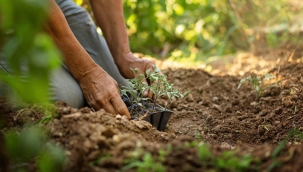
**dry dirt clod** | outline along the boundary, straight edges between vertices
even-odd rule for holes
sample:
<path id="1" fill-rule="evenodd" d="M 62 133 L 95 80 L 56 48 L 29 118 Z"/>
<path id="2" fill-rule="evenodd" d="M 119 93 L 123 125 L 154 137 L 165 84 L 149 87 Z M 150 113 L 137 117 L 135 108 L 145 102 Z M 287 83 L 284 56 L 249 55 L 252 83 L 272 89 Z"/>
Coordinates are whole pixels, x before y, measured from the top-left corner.
<path id="1" fill-rule="evenodd" d="M 221 148 L 226 149 L 235 149 L 236 147 L 237 146 L 232 146 L 229 144 L 225 142 L 222 142 L 220 146 Z"/>
<path id="2" fill-rule="evenodd" d="M 140 129 L 151 129 L 152 127 L 152 125 L 150 123 L 143 120 L 139 120 L 141 121 L 133 121 L 136 126 Z"/>
<path id="3" fill-rule="evenodd" d="M 253 106 L 257 106 L 259 104 L 256 102 L 251 102 L 250 105 Z"/>
<path id="4" fill-rule="evenodd" d="M 71 114 L 67 115 L 64 115 L 63 118 L 77 118 L 81 116 L 82 114 L 78 112 L 76 113 Z"/>
<path id="5" fill-rule="evenodd" d="M 214 103 L 213 108 L 219 111 L 220 113 L 221 111 L 221 107 L 219 105 L 215 104 Z"/>
<path id="6" fill-rule="evenodd" d="M 280 94 L 281 92 L 281 87 L 277 86 L 273 86 L 271 89 L 271 96 L 276 96 Z"/>
<path id="7" fill-rule="evenodd" d="M 229 104 L 228 106 L 226 106 L 224 111 L 227 113 L 232 113 L 232 108 Z"/>
<path id="8" fill-rule="evenodd" d="M 190 102 L 194 102 L 194 98 L 192 94 L 190 93 L 186 98 L 187 101 Z"/>
<path id="9" fill-rule="evenodd" d="M 111 127 L 110 128 L 106 128 L 102 133 L 102 135 L 103 135 L 108 138 L 112 138 L 116 133 L 117 135 L 117 131 L 115 130 Z"/>
<path id="10" fill-rule="evenodd" d="M 172 101 L 170 105 L 171 110 L 172 109 L 177 107 L 178 105 L 177 101 Z"/>
<path id="11" fill-rule="evenodd" d="M 218 103 L 219 98 L 218 97 L 214 97 L 213 96 L 212 101 L 216 103 L 217 101 Z"/>

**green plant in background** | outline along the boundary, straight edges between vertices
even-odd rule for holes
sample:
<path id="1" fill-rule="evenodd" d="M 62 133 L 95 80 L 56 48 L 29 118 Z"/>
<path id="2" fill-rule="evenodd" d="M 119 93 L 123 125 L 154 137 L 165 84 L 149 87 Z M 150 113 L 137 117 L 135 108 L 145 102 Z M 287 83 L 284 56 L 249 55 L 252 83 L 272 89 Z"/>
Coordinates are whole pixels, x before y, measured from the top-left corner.
<path id="1" fill-rule="evenodd" d="M 293 12 L 287 9 L 291 7 L 286 1 L 282 0 L 262 1 L 263 0 L 247 1 L 225 0 L 149 0 L 145 1 L 137 0 L 125 0 L 123 5 L 130 38 L 130 43 L 133 50 L 139 52 L 148 53 L 150 52 L 159 54 L 164 52 L 168 44 L 172 51 L 171 56 L 177 59 L 184 57 L 191 60 L 205 60 L 210 56 L 218 56 L 233 53 L 238 50 L 247 50 L 251 44 L 262 42 L 268 43 L 270 46 L 277 45 L 281 40 L 287 38 L 280 33 L 288 33 L 288 26 L 276 31 L 273 26 L 287 25 Z"/>
<path id="2" fill-rule="evenodd" d="M 262 96 L 263 92 L 264 89 L 268 87 L 262 87 L 262 83 L 266 80 L 268 81 L 277 77 L 271 75 L 267 73 L 267 75 L 266 73 L 262 79 L 260 76 L 249 76 L 245 78 L 241 79 L 237 89 L 239 89 L 244 83 L 248 83 L 249 85 L 253 86 L 253 87 L 255 90 L 257 94 L 257 96 Z"/>
<path id="3" fill-rule="evenodd" d="M 50 5 L 49 1 L 31 0 L 24 0 L 12 1 L 0 0 L 0 60 L 1 64 L 0 77 L 0 84 L 1 89 L 6 88 L 6 97 L 12 101 L 16 105 L 23 105 L 35 103 L 40 103 L 42 111 L 49 115 L 53 115 L 53 111 L 43 104 L 49 102 L 49 81 L 52 71 L 60 65 L 60 54 L 50 37 L 43 32 L 43 27 L 47 21 Z M 37 127 L 27 127 L 19 131 L 10 131 L 5 134 L 5 144 L 7 153 L 10 159 L 10 168 L 14 171 L 24 171 L 29 162 L 35 161 L 37 165 L 38 171 L 46 172 L 55 171 L 60 171 L 64 159 L 64 155 L 61 149 L 46 141 L 46 136 L 42 129 Z M 21 109 L 18 114 L 22 122 L 28 122 L 30 115 L 35 115 L 32 109 Z M 47 116 L 44 120 L 49 120 L 51 116 Z"/>
<path id="4" fill-rule="evenodd" d="M 0 81 L 2 85 L 6 84 L 9 88 L 6 96 L 18 102 L 39 103 L 43 103 L 48 102 L 49 96 L 49 80 L 52 70 L 60 65 L 60 54 L 53 43 L 49 36 L 44 33 L 42 27 L 45 23 L 47 21 L 48 9 L 50 5 L 48 1 L 32 0 L 9 1 L 1 0 L 0 5 L 0 59 L 3 63 L 5 60 L 8 64 L 3 66 L 11 73 L 9 74 L 3 70 L 0 71 Z"/>
<path id="5" fill-rule="evenodd" d="M 123 3 L 125 18 L 127 24 L 129 37 L 132 51 L 139 52 L 162 58 L 170 57 L 170 59 L 184 62 L 201 60 L 207 62 L 220 58 L 221 55 L 231 54 L 241 50 L 255 49 L 267 47 L 276 47 L 285 42 L 290 41 L 295 43 L 300 41 L 299 37 L 295 34 L 289 32 L 292 23 L 300 25 L 295 16 L 302 11 L 302 7 L 299 7 L 286 0 L 273 0 L 269 1 L 257 0 L 252 1 L 226 0 L 128 0 L 124 0 Z M 78 4 L 84 6 L 91 14 L 91 10 L 87 0 L 73 0 Z"/>
<path id="6" fill-rule="evenodd" d="M 128 0 L 130 1 L 124 1 L 124 10 L 130 38 L 130 43 L 133 50 L 144 53 L 148 52 L 159 53 L 167 44 L 171 49 L 182 50 L 179 57 L 188 56 L 194 56 L 191 58 L 196 58 L 199 51 L 201 56 L 201 50 L 203 50 L 205 54 L 216 54 L 215 46 L 217 49 L 221 40 L 223 40 L 225 33 L 221 32 L 223 23 L 227 21 L 231 23 L 228 15 L 226 15 L 226 0 L 222 1 L 213 1 L 209 0 L 203 1 L 191 0 L 193 1 L 177 0 L 134 1 Z M 151 49 L 147 49 L 143 47 L 151 47 Z M 172 53 L 175 55 L 178 53 Z"/>

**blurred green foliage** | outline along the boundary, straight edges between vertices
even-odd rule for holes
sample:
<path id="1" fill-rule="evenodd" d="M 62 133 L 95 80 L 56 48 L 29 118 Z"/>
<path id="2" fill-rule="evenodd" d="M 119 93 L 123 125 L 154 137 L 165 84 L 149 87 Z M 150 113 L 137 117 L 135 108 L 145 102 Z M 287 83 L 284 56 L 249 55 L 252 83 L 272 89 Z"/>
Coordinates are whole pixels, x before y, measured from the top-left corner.
<path id="1" fill-rule="evenodd" d="M 46 141 L 46 136 L 44 132 L 40 128 L 36 127 L 28 127 L 30 128 L 25 128 L 19 132 L 17 131 L 10 131 L 5 134 L 6 145 L 6 149 L 11 161 L 14 165 L 11 167 L 16 171 L 27 171 L 27 163 L 30 161 L 35 160 L 37 165 L 38 171 L 45 172 L 62 171 L 62 168 L 65 156 L 63 150 Z"/>
<path id="2" fill-rule="evenodd" d="M 53 43 L 50 37 L 43 32 L 43 26 L 47 20 L 48 10 L 50 5 L 49 1 L 33 0 L 0 0 L 0 80 L 1 88 L 4 84 L 10 88 L 5 95 L 16 103 L 45 103 L 49 101 L 49 81 L 52 70 L 60 65 L 60 54 Z M 27 127 L 19 131 L 10 131 L 5 134 L 5 146 L 4 150 L 7 151 L 10 161 L 10 171 L 27 171 L 28 162 L 32 161 L 36 162 L 38 171 L 46 172 L 55 171 L 61 171 L 64 158 L 64 154 L 62 150 L 47 142 L 46 135 L 39 127 Z"/>
<path id="3" fill-rule="evenodd" d="M 272 0 L 268 1 L 258 0 L 123 0 L 124 12 L 132 51 L 147 54 L 151 54 L 154 56 L 171 57 L 176 60 L 183 58 L 187 58 L 187 60 L 206 60 L 211 56 L 219 56 L 234 53 L 240 50 L 251 50 L 267 47 L 276 47 L 285 42 L 291 40 L 298 41 L 298 36 L 289 33 L 289 26 L 292 16 L 301 11 L 303 7 L 293 4 L 288 0 Z M 74 0 L 85 8 L 92 14 L 87 0 Z"/>
<path id="4" fill-rule="evenodd" d="M 124 7 L 126 20 L 130 37 L 131 48 L 135 51 L 146 52 L 160 53 L 166 44 L 170 45 L 171 55 L 177 57 L 190 57 L 193 59 L 201 59 L 211 56 L 227 54 L 240 50 L 248 50 L 253 42 L 261 41 L 263 34 L 262 28 L 282 23 L 288 22 L 290 12 L 285 0 L 273 0 L 269 1 L 255 0 L 161 0 L 124 0 Z M 270 45 L 277 44 L 278 40 L 275 31 L 270 31 L 265 37 Z"/>
<path id="5" fill-rule="evenodd" d="M 127 24 L 129 31 L 131 47 L 136 51 L 146 51 L 147 48 L 156 52 L 160 52 L 166 43 L 172 46 L 173 48 L 178 49 L 197 52 L 202 48 L 205 52 L 214 53 L 215 49 L 219 47 L 220 39 L 224 39 L 225 32 L 229 29 L 224 26 L 231 23 L 230 18 L 226 15 L 227 11 L 226 6 L 226 0 L 215 1 L 213 0 L 158 0 L 140 1 L 142 0 L 135 1 L 129 0 L 124 2 L 125 15 Z"/>
<path id="6" fill-rule="evenodd" d="M 49 36 L 43 33 L 42 27 L 45 23 L 48 12 L 49 5 L 48 1 L 32 0 L 22 0 L 14 1 L 0 0 L 0 53 L 1 65 L 8 66 L 9 74 L 3 70 L 0 71 L 0 79 L 2 84 L 5 83 L 13 90 L 6 92 L 11 99 L 18 101 L 23 101 L 31 103 L 36 102 L 42 103 L 48 101 L 49 89 L 48 83 L 52 70 L 60 65 L 60 61 L 59 59 L 60 55 Z M 4 63 L 5 60 L 7 64 Z"/>

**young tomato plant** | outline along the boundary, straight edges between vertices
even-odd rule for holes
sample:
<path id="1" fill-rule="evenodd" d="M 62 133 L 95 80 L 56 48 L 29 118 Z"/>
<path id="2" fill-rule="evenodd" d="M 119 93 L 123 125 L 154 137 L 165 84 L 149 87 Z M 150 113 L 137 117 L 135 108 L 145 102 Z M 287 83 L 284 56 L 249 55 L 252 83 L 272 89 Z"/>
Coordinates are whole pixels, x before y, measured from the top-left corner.
<path id="1" fill-rule="evenodd" d="M 252 85 L 255 90 L 257 94 L 257 96 L 262 96 L 263 92 L 263 90 L 266 88 L 261 86 L 264 81 L 265 80 L 269 81 L 271 79 L 276 78 L 276 77 L 267 73 L 262 79 L 260 76 L 249 76 L 245 78 L 241 79 L 237 89 L 239 89 L 244 83 L 248 83 L 248 84 Z"/>
<path id="2" fill-rule="evenodd" d="M 182 98 L 183 96 L 178 90 L 173 87 L 173 84 L 169 83 L 166 76 L 160 72 L 161 71 L 154 66 L 153 67 L 153 73 L 149 70 L 146 71 L 146 75 L 145 76 L 142 74 L 138 74 L 138 69 L 130 69 L 135 73 L 136 77 L 134 79 L 130 79 L 130 86 L 121 88 L 121 92 L 122 96 L 126 97 L 130 103 L 131 105 L 130 113 L 132 114 L 135 106 L 136 105 L 140 106 L 141 108 L 145 108 L 144 106 L 144 102 L 150 101 L 152 102 L 152 106 L 153 112 L 154 112 L 157 106 L 157 101 L 161 96 L 165 96 L 166 95 L 168 97 L 169 101 L 174 97 L 180 97 Z M 144 92 L 146 91 L 149 90 L 153 92 L 154 93 L 154 97 L 152 99 L 144 97 L 143 96 Z M 151 85 L 149 85 L 145 82 L 146 80 L 150 80 Z"/>
<path id="3" fill-rule="evenodd" d="M 135 73 L 136 77 L 133 79 L 129 79 L 130 83 L 128 87 L 124 86 L 120 91 L 122 96 L 126 97 L 131 105 L 131 108 L 130 113 L 132 114 L 134 107 L 133 105 L 137 105 L 141 107 L 143 107 L 142 101 L 146 101 L 148 98 L 143 97 L 144 92 L 150 87 L 148 85 L 145 81 L 145 77 L 143 74 L 139 74 L 138 76 L 138 69 L 133 69 L 129 68 Z"/>
<path id="4" fill-rule="evenodd" d="M 166 95 L 168 97 L 169 101 L 170 102 L 173 97 L 179 97 L 183 98 L 183 96 L 178 90 L 173 87 L 173 86 L 174 85 L 167 81 L 167 76 L 161 73 L 159 69 L 154 66 L 153 65 L 154 72 L 150 72 L 148 69 L 146 72 L 146 76 L 152 84 L 151 85 L 149 88 L 154 94 L 154 96 L 152 100 L 154 105 L 153 104 L 153 109 L 155 108 L 158 98 L 159 98 Z"/>

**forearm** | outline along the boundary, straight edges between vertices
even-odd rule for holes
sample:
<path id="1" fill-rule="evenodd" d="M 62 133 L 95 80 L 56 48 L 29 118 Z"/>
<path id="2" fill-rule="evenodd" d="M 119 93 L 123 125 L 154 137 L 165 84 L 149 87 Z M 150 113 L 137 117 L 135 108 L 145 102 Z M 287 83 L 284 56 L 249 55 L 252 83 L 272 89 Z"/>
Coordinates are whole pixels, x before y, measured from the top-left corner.
<path id="1" fill-rule="evenodd" d="M 116 64 L 124 61 L 125 54 L 130 53 L 130 50 L 128 38 L 126 27 L 123 14 L 122 1 L 123 0 L 90 0 L 91 5 L 98 25 L 102 30 L 104 36 L 106 40 L 112 55 L 114 59 Z"/>
<path id="2" fill-rule="evenodd" d="M 53 39 L 56 44 L 61 51 L 64 59 L 64 63 L 68 68 L 77 81 L 84 76 L 91 69 L 98 65 L 91 59 L 89 55 L 81 45 L 75 37 L 72 32 L 68 25 L 66 20 L 62 12 L 54 0 L 50 0 L 52 4 L 48 21 L 46 28 L 46 30 L 50 35 Z"/>

